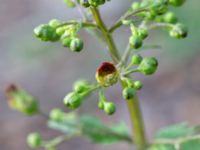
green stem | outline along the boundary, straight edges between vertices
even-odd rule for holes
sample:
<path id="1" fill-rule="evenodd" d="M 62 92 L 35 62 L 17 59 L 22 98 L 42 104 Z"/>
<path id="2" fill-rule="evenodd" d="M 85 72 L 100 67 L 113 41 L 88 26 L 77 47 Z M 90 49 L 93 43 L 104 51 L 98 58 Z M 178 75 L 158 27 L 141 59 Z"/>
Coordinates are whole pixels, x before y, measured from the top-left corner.
<path id="1" fill-rule="evenodd" d="M 130 118 L 132 123 L 132 127 L 134 143 L 135 143 L 138 150 L 144 150 L 145 147 L 147 143 L 145 136 L 143 121 L 139 104 L 137 97 L 134 97 L 134 98 L 128 101 L 127 102 L 128 110 L 129 108 Z M 105 38 L 108 45 L 108 48 L 110 52 L 112 58 L 115 63 L 119 62 L 120 58 L 118 51 L 112 37 L 111 32 L 109 32 L 109 31 L 102 20 L 98 9 L 96 8 L 91 8 L 92 13 L 95 20 L 104 37 Z M 126 83 L 122 81 L 121 84 L 121 85 L 124 89 L 126 87 Z M 117 62 L 116 60 L 117 58 Z"/>
<path id="2" fill-rule="evenodd" d="M 106 26 L 102 20 L 101 16 L 100 15 L 99 10 L 97 8 L 91 7 L 91 11 L 93 15 L 94 19 L 102 32 L 103 35 L 106 41 L 108 46 L 108 50 L 110 51 L 110 54 L 114 62 L 117 63 L 120 61 L 120 56 L 117 50 L 115 43 L 114 43 L 112 35 L 110 34 Z"/>

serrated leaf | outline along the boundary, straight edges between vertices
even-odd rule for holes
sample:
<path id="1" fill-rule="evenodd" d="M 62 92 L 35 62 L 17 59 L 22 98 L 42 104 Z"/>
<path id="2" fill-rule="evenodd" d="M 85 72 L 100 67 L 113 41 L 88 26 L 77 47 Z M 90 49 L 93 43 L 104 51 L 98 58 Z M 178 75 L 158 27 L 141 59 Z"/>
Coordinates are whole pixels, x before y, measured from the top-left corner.
<path id="1" fill-rule="evenodd" d="M 93 142 L 101 144 L 110 144 L 121 141 L 131 141 L 131 139 L 128 134 L 127 127 L 123 124 L 115 126 L 111 128 L 108 127 L 101 122 L 101 121 L 94 117 L 88 116 L 85 116 L 81 117 L 81 122 L 84 133 L 84 135 L 90 138 Z"/>
<path id="2" fill-rule="evenodd" d="M 173 139 L 186 136 L 189 136 L 195 133 L 195 132 L 194 128 L 190 128 L 186 126 L 188 125 L 186 123 L 183 123 L 175 125 L 165 128 L 164 128 L 160 130 L 159 131 L 156 135 L 156 139 L 161 138 L 169 139 Z"/>

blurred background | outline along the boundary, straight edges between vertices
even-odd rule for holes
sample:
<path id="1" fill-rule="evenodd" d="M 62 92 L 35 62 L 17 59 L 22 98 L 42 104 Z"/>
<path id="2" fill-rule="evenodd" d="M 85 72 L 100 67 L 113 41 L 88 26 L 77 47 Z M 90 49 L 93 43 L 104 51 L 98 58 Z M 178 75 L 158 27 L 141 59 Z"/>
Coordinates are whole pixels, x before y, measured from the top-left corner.
<path id="1" fill-rule="evenodd" d="M 110 60 L 104 45 L 101 44 L 85 32 L 81 32 L 81 36 L 84 40 L 85 44 L 85 50 L 79 54 L 73 53 L 62 47 L 60 43 L 45 43 L 38 40 L 34 37 L 33 32 L 34 27 L 42 23 L 47 23 L 50 19 L 57 18 L 63 21 L 81 17 L 76 9 L 68 9 L 62 0 L 39 0 L 35 1 L 27 0 L 0 0 L 0 68 L 0 150 L 30 150 L 26 144 L 26 135 L 30 132 L 36 131 L 41 132 L 45 139 L 50 139 L 59 133 L 58 132 L 47 129 L 45 122 L 41 116 L 36 116 L 31 118 L 23 116 L 19 113 L 11 110 L 8 107 L 4 92 L 5 87 L 11 83 L 15 83 L 26 89 L 39 98 L 42 110 L 47 113 L 54 107 L 59 107 L 63 108 L 62 100 L 65 94 L 69 92 L 74 81 L 78 79 L 83 78 L 93 81 L 96 69 L 101 62 Z M 188 26 L 189 30 L 189 34 L 188 38 L 181 40 L 171 39 L 166 31 L 161 30 L 152 32 L 146 42 L 161 45 L 162 49 L 145 51 L 143 55 L 154 55 L 158 57 L 160 63 L 158 72 L 153 76 L 148 77 L 138 76 L 144 83 L 144 87 L 139 95 L 148 137 L 152 138 L 156 130 L 165 126 L 182 122 L 187 122 L 191 125 L 200 124 L 200 58 L 200 25 L 199 10 L 200 1 L 196 0 L 187 0 L 184 6 L 174 10 L 182 22 Z M 98 117 L 108 124 L 124 121 L 129 125 L 129 121 L 127 109 L 125 103 L 121 99 L 121 92 L 119 86 L 114 86 L 106 93 L 109 98 L 117 103 L 118 112 L 112 117 L 106 116 L 103 112 L 97 109 L 97 99 L 96 95 L 89 98 L 80 111 L 84 113 L 88 113 Z M 107 25 L 112 25 L 126 10 L 130 5 L 133 0 L 113 0 L 100 8 Z M 96 145 L 84 139 L 74 139 L 59 146 L 58 150 L 79 150 L 122 149 L 122 148 L 129 149 L 129 146 L 123 143 L 117 144 L 113 146 L 102 146 Z M 127 42 L 127 37 L 129 30 L 123 28 L 114 34 L 121 51 Z"/>

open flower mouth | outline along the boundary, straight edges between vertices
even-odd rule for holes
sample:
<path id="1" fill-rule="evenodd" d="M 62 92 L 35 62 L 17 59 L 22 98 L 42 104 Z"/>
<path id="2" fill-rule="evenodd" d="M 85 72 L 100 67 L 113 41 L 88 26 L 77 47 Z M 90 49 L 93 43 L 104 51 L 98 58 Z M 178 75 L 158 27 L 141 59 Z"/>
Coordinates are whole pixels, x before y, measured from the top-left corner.
<path id="1" fill-rule="evenodd" d="M 109 62 L 103 62 L 99 68 L 98 69 L 96 73 L 96 78 L 99 84 L 105 87 L 111 86 L 117 82 L 118 80 L 118 72 L 114 65 L 115 64 L 113 64 Z"/>

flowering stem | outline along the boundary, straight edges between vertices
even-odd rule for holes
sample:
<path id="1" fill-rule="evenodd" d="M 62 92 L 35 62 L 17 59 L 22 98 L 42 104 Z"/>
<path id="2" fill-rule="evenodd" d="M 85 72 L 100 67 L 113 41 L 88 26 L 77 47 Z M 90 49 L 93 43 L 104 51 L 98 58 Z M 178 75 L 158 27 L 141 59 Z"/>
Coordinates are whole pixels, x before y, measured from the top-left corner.
<path id="1" fill-rule="evenodd" d="M 140 108 L 139 105 L 138 99 L 139 98 L 135 97 L 134 98 L 126 102 L 129 110 L 130 115 L 130 119 L 132 123 L 133 138 L 135 145 L 136 143 L 137 150 L 144 150 L 145 147 L 147 143 L 145 136 L 144 129 L 143 121 Z M 107 28 L 101 18 L 98 8 L 91 8 L 92 13 L 95 21 L 102 33 L 107 43 L 110 54 L 112 58 L 115 63 L 119 62 L 120 58 L 119 54 L 112 36 L 110 31 Z M 126 83 L 122 81 L 121 82 L 122 89 L 126 87 Z"/>

